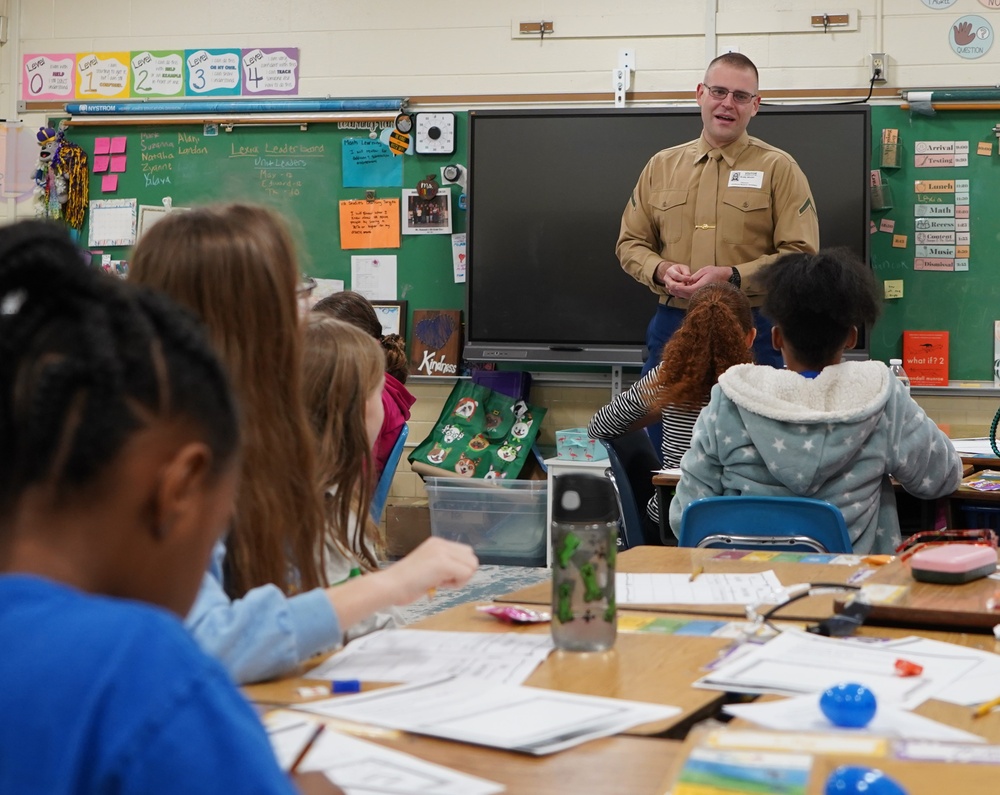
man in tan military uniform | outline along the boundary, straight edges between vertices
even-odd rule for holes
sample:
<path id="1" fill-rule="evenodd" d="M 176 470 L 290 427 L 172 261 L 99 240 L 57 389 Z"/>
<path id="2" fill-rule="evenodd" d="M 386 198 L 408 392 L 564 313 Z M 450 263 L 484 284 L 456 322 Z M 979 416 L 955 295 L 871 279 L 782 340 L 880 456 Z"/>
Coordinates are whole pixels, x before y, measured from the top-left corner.
<path id="1" fill-rule="evenodd" d="M 818 218 L 807 179 L 790 155 L 746 134 L 747 125 L 760 106 L 756 66 L 742 54 L 728 53 L 712 61 L 696 91 L 704 127 L 700 139 L 656 153 L 643 170 L 623 214 L 616 252 L 625 271 L 660 296 L 660 304 L 647 332 L 648 357 L 643 374 L 658 364 L 662 347 L 682 321 L 688 299 L 701 285 L 728 281 L 746 293 L 755 308 L 764 301 L 753 276 L 785 252 L 816 252 L 819 244 Z M 780 355 L 770 347 L 770 324 L 754 310 L 758 330 L 755 354 L 758 362 L 781 366 Z"/>

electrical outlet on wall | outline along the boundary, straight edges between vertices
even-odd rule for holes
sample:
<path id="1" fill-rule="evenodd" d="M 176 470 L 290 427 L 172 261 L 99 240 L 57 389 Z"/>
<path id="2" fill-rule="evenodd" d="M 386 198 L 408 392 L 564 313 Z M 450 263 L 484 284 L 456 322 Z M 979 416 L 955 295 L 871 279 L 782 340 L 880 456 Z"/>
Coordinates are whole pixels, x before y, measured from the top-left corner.
<path id="1" fill-rule="evenodd" d="M 887 60 L 884 52 L 874 52 L 870 54 L 869 71 L 869 79 L 874 79 L 874 83 L 883 83 L 887 82 Z"/>

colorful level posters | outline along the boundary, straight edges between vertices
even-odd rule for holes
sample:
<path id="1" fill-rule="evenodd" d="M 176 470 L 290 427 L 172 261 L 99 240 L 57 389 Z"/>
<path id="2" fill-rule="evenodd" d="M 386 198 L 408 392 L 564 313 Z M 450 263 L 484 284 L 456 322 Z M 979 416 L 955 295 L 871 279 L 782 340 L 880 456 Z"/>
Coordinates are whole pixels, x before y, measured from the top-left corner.
<path id="1" fill-rule="evenodd" d="M 242 88 L 244 96 L 252 95 L 257 96 L 266 95 L 297 94 L 299 77 L 299 48 L 254 48 L 242 50 L 242 72 L 243 84 Z"/>
<path id="2" fill-rule="evenodd" d="M 131 96 L 136 97 L 183 97 L 185 93 L 184 68 L 184 51 L 146 51 L 135 51 L 131 53 Z"/>
<path id="3" fill-rule="evenodd" d="M 75 97 L 76 75 L 76 54 L 43 54 L 23 56 L 22 71 L 22 98 L 26 100 L 71 100 Z"/>
<path id="4" fill-rule="evenodd" d="M 92 52 L 77 55 L 76 66 L 77 76 L 76 99 L 98 99 L 127 98 L 129 94 L 130 52 Z"/>
<path id="5" fill-rule="evenodd" d="M 239 96 L 241 92 L 241 49 L 199 49 L 186 51 L 187 83 L 187 95 L 192 96 Z"/>

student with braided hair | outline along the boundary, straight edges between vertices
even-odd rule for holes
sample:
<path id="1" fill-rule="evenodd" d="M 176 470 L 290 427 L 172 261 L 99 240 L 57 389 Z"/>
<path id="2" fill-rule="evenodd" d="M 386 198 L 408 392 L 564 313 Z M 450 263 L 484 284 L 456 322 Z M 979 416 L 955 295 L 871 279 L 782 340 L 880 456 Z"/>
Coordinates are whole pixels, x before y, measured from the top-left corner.
<path id="1" fill-rule="evenodd" d="M 409 419 L 411 408 L 416 399 L 406 388 L 405 384 L 409 371 L 409 363 L 402 337 L 397 334 L 383 335 L 381 324 L 371 303 L 361 294 L 353 291 L 345 290 L 326 297 L 314 305 L 314 311 L 340 319 L 360 328 L 380 343 L 385 355 L 385 383 L 382 395 L 384 418 L 375 446 L 374 456 L 377 476 L 381 474 L 402 428 Z"/>
<path id="2" fill-rule="evenodd" d="M 89 269 L 63 227 L 31 220 L 0 229 L 0 538 L 0 676 L 4 719 L 0 728 L 0 793 L 79 793 L 292 793 L 292 784 L 278 766 L 260 723 L 219 664 L 199 650 L 179 621 L 191 605 L 214 543 L 229 523 L 238 478 L 239 426 L 226 379 L 196 320 L 164 298 Z M 340 792 L 326 780 L 310 782 L 312 792 Z"/>
<path id="3" fill-rule="evenodd" d="M 730 284 L 723 282 L 704 286 L 693 294 L 681 325 L 663 349 L 660 364 L 595 414 L 588 428 L 590 437 L 610 439 L 660 421 L 662 426 L 661 447 L 663 466 L 670 468 L 679 467 L 682 456 L 690 448 L 693 428 L 702 408 L 708 401 L 711 390 L 721 374 L 733 365 L 752 361 L 752 347 L 756 332 L 749 301 L 745 295 Z M 654 523 L 659 523 L 660 507 L 655 494 L 647 505 L 647 514 Z"/>
<path id="4" fill-rule="evenodd" d="M 381 609 L 414 601 L 430 588 L 462 585 L 479 565 L 470 546 L 448 542 L 439 546 L 437 555 L 412 556 L 386 569 L 350 579 L 332 588 L 326 573 L 328 532 L 315 448 L 302 393 L 302 329 L 296 297 L 299 270 L 291 238 L 281 217 L 262 207 L 232 204 L 169 214 L 143 235 L 134 253 L 128 280 L 160 289 L 203 319 L 214 347 L 226 367 L 240 408 L 243 439 L 242 480 L 231 529 L 224 545 L 218 545 L 187 624 L 202 647 L 223 662 L 234 678 L 243 684 L 284 674 L 314 655 L 338 646 L 349 628 Z"/>

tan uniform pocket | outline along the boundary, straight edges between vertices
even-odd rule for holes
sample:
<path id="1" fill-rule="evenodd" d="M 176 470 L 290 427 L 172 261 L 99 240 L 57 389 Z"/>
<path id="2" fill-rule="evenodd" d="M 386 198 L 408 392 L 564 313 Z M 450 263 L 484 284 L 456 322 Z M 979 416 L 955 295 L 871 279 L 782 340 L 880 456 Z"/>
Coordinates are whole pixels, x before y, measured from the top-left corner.
<path id="1" fill-rule="evenodd" d="M 768 192 L 760 190 L 730 190 L 725 193 L 722 202 L 720 225 L 723 242 L 731 244 L 749 244 L 763 239 L 767 242 L 766 248 L 770 249 L 774 226 L 771 211 L 771 198 Z"/>
<path id="2" fill-rule="evenodd" d="M 688 194 L 688 190 L 663 190 L 652 193 L 650 199 L 651 213 L 657 225 L 661 244 L 677 243 L 683 236 Z"/>

